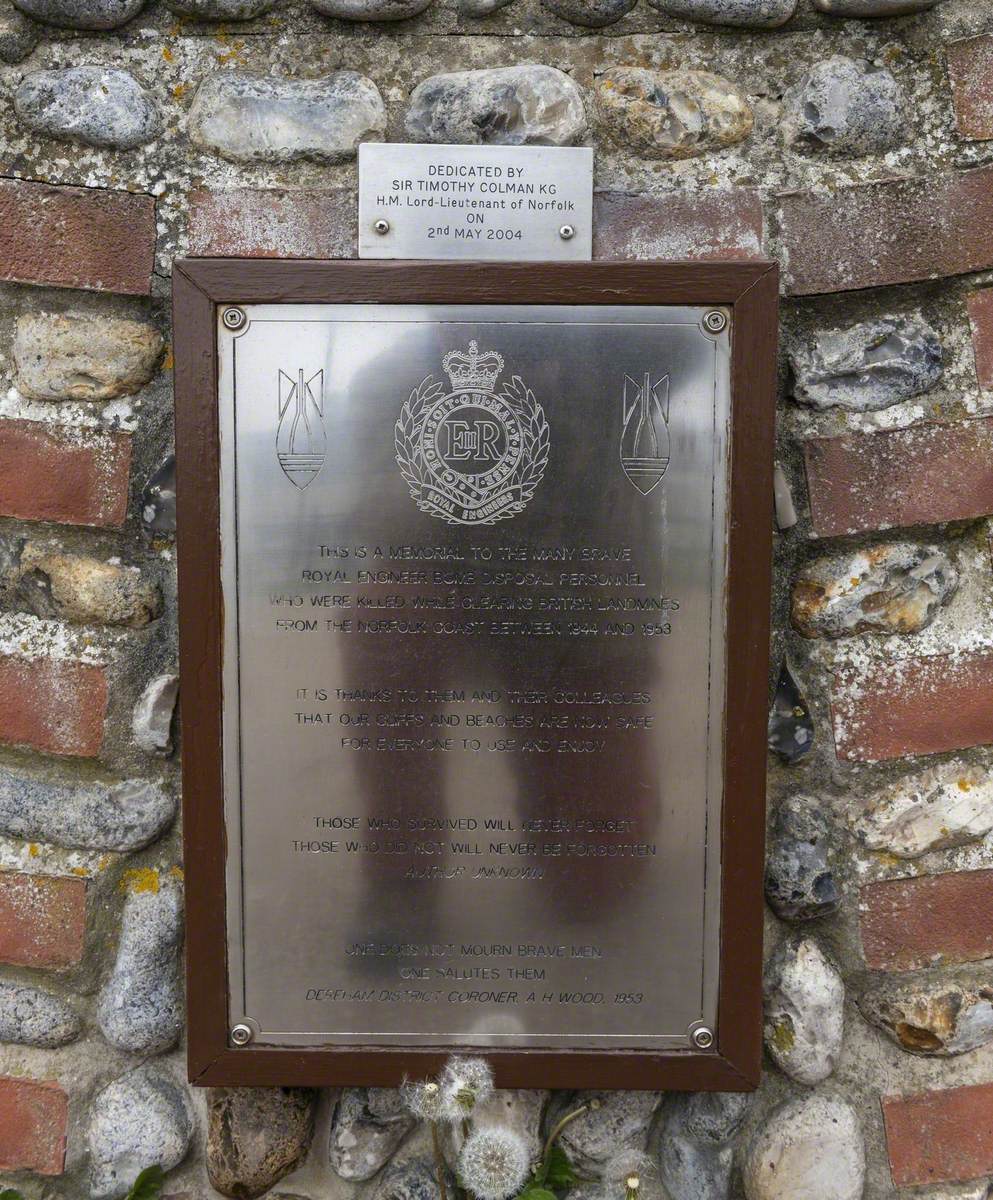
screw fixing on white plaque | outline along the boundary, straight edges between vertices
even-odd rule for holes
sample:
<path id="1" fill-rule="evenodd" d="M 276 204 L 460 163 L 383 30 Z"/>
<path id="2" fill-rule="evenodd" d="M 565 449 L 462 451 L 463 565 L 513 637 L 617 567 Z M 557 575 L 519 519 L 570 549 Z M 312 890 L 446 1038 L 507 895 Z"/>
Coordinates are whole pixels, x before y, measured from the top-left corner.
<path id="1" fill-rule="evenodd" d="M 253 1039 L 254 1035 L 253 1031 L 249 1025 L 242 1023 L 234 1025 L 230 1032 L 230 1040 L 236 1046 L 244 1046 L 249 1044 Z"/>
<path id="2" fill-rule="evenodd" d="M 692 1033 L 691 1038 L 696 1048 L 703 1050 L 709 1049 L 713 1047 L 715 1040 L 713 1032 L 708 1028 L 704 1026 L 699 1026 Z"/>
<path id="3" fill-rule="evenodd" d="M 232 306 L 225 309 L 222 315 L 222 321 L 226 329 L 233 331 L 237 331 L 245 326 L 247 322 L 247 317 L 243 309 L 236 306 Z"/>
<path id="4" fill-rule="evenodd" d="M 384 236 L 390 232 L 391 228 L 390 222 L 384 218 L 379 218 L 374 223 L 373 228 L 376 233 L 381 236 Z"/>
<path id="5" fill-rule="evenodd" d="M 565 224 L 559 228 L 559 235 L 562 240 L 571 240 L 575 234 L 575 227 L 569 224 Z"/>
<path id="6" fill-rule="evenodd" d="M 728 321 L 727 316 L 719 310 L 711 310 L 705 314 L 703 321 L 704 327 L 711 333 L 717 334 L 723 331 L 727 325 Z"/>

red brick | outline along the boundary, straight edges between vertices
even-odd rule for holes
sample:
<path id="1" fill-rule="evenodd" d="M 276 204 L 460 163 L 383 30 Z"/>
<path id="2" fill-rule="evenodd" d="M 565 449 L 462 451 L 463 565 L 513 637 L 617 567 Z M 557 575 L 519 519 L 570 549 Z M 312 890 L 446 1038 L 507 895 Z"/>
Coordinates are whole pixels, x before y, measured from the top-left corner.
<path id="1" fill-rule="evenodd" d="M 64 968 L 81 961 L 84 946 L 86 883 L 84 878 L 34 875 L 0 871 L 0 962 L 37 968 Z"/>
<path id="2" fill-rule="evenodd" d="M 131 436 L 125 433 L 70 429 L 22 419 L 0 420 L 0 516 L 91 526 L 120 526 L 126 518 L 132 445 Z"/>
<path id="3" fill-rule="evenodd" d="M 984 418 L 947 425 L 927 425 L 898 430 L 804 441 L 807 480 L 814 533 L 819 536 L 835 536 L 862 531 L 975 518 L 993 513 L 993 418 Z"/>
<path id="4" fill-rule="evenodd" d="M 353 258 L 357 256 L 357 202 L 354 190 L 340 189 L 276 190 L 237 189 L 224 191 L 198 190 L 191 195 L 189 218 L 190 254 L 195 255 L 226 255 L 252 257 Z"/>
<path id="5" fill-rule="evenodd" d="M 985 1083 L 911 1095 L 884 1097 L 882 1102 L 890 1167 L 894 1185 L 898 1187 L 947 1182 L 962 1182 L 980 1178 L 993 1172 L 993 1084 Z"/>
<path id="6" fill-rule="evenodd" d="M 0 1170 L 25 1170 L 44 1175 L 61 1175 L 64 1167 L 68 1113 L 68 1101 L 65 1093 L 57 1083 L 17 1078 L 0 1077 Z"/>
<path id="7" fill-rule="evenodd" d="M 988 34 L 952 42 L 948 46 L 946 52 L 958 132 L 965 138 L 980 140 L 993 140 L 993 35 Z"/>
<path id="8" fill-rule="evenodd" d="M 993 287 L 980 291 L 973 292 L 968 299 L 968 308 L 971 321 L 977 378 L 980 386 L 985 389 L 993 389 Z"/>
<path id="9" fill-rule="evenodd" d="M 860 894 L 861 936 L 866 963 L 870 968 L 891 971 L 907 971 L 942 963 L 971 962 L 993 957 L 993 870 L 977 870 L 889 880 L 863 885 Z"/>
<path id="10" fill-rule="evenodd" d="M 11 281 L 132 294 L 149 294 L 156 242 L 155 203 L 151 195 L 106 189 L 53 185 L 0 177 L 0 278 Z"/>
<path id="11" fill-rule="evenodd" d="M 988 237 L 993 220 L 993 164 L 961 172 L 947 172 L 928 177 L 860 184 L 829 191 L 787 193 L 778 198 L 774 222 L 779 235 L 784 265 L 783 286 L 788 293 L 797 295 L 839 292 L 973 272 L 993 267 L 993 238 Z"/>
<path id="12" fill-rule="evenodd" d="M 106 673 L 103 667 L 48 658 L 30 659 L 4 655 L 0 659 L 0 742 L 64 756 L 94 757 L 100 752 L 108 698 Z"/>
<path id="13" fill-rule="evenodd" d="M 849 761 L 880 761 L 908 755 L 928 754 L 992 743 L 993 731 L 993 652 L 937 655 L 878 664 L 867 669 L 840 670 L 833 678 L 831 702 L 837 757 Z"/>
<path id="14" fill-rule="evenodd" d="M 680 259 L 701 260 L 762 259 L 763 214 L 759 193 L 744 189 L 714 189 L 698 193 L 670 193 L 663 196 L 602 192 L 594 195 L 594 225 L 593 256 L 599 259 Z"/>
<path id="15" fill-rule="evenodd" d="M 357 254 L 356 196 L 350 189 L 272 190 L 238 189 L 218 193 L 201 188 L 190 197 L 190 254 L 219 255 L 349 258 Z M 605 192 L 594 197 L 594 257 L 620 259 L 640 257 L 705 260 L 762 258 L 762 209 L 758 193 L 744 189 L 724 189 L 697 195 L 673 193 L 663 197 Z"/>

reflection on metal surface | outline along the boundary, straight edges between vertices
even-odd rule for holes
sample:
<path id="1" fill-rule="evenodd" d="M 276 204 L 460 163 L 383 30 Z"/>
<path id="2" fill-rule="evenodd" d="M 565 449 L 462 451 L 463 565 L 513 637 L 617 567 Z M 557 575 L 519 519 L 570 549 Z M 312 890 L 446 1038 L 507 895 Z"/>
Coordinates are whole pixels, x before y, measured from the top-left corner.
<path id="1" fill-rule="evenodd" d="M 704 331 L 704 308 L 251 305 L 242 331 L 220 331 L 224 649 L 224 749 L 231 1026 L 251 1018 L 252 1045 L 447 1045 L 688 1049 L 717 1022 L 723 727 L 729 338 Z M 272 439 L 303 403 L 300 427 L 327 429 L 326 448 L 288 446 L 279 453 L 323 457 L 325 469 L 289 490 Z M 272 381 L 289 361 L 279 408 L 274 413 Z M 631 470 L 647 461 L 658 474 L 648 489 Z"/>

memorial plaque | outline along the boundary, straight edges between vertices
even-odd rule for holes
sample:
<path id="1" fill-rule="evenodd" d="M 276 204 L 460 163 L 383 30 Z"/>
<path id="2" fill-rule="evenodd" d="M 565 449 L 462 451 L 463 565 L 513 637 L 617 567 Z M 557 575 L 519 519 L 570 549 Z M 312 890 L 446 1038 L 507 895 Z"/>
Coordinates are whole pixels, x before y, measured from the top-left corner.
<path id="1" fill-rule="evenodd" d="M 456 1049 L 486 1053 L 505 1086 L 753 1087 L 760 1050 L 761 867 L 776 276 L 769 264 L 452 267 L 434 264 L 273 264 L 191 260 L 177 267 L 176 317 L 184 769 L 190 917 L 191 1077 L 200 1083 L 396 1083 Z"/>
<path id="2" fill-rule="evenodd" d="M 586 147 L 529 147 L 364 143 L 359 146 L 359 257 L 366 258 L 571 261 L 590 260 L 592 252 L 593 149 Z"/>

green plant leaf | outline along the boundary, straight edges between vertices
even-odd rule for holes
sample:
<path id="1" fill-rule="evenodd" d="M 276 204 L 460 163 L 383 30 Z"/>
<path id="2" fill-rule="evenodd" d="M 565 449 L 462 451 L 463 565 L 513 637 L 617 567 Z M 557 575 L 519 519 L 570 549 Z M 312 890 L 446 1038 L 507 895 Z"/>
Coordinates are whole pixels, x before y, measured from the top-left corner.
<path id="1" fill-rule="evenodd" d="M 4 1189 L 0 1191 L 0 1200 L 24 1200 L 22 1194 L 18 1191 L 14 1189 Z"/>
<path id="2" fill-rule="evenodd" d="M 576 1175 L 565 1151 L 559 1145 L 555 1145 L 550 1152 L 546 1168 L 545 1182 L 550 1189 L 567 1189 L 576 1183 Z"/>
<path id="3" fill-rule="evenodd" d="M 558 1200 L 555 1193 L 537 1183 L 531 1183 L 526 1186 L 519 1195 L 518 1200 Z"/>
<path id="4" fill-rule="evenodd" d="M 140 1172 L 127 1195 L 126 1200 L 157 1200 L 161 1192 L 164 1181 L 164 1171 L 160 1165 L 153 1165 Z"/>

